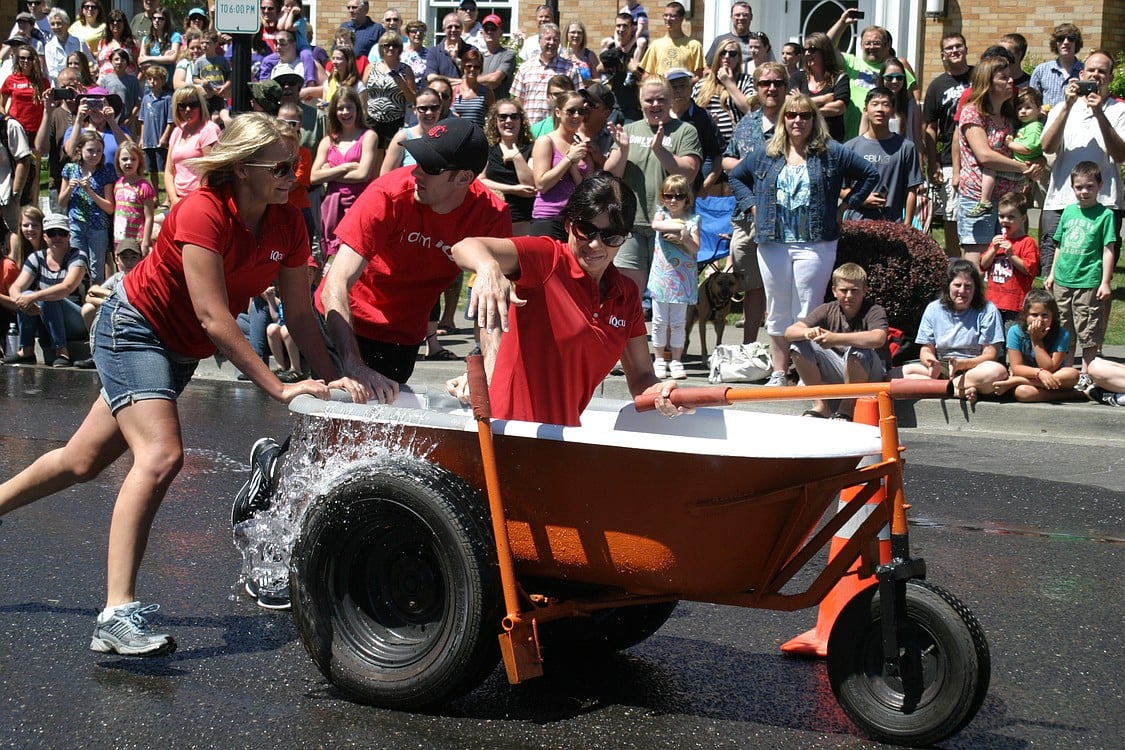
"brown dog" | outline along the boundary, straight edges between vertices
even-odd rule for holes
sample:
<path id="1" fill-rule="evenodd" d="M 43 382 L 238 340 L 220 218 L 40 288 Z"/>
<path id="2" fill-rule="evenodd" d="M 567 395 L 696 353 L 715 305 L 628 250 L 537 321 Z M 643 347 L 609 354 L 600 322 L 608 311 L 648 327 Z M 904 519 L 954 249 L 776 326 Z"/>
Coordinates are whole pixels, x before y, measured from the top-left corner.
<path id="1" fill-rule="evenodd" d="M 709 322 L 713 325 L 716 337 L 716 345 L 722 344 L 723 335 L 732 304 L 739 297 L 742 281 L 739 274 L 724 271 L 712 273 L 701 280 L 698 289 L 698 303 L 688 308 L 686 326 L 688 339 L 694 325 L 698 322 L 702 356 L 705 363 L 709 360 L 710 353 L 706 343 L 706 327 Z M 685 351 L 689 342 L 685 341 Z"/>

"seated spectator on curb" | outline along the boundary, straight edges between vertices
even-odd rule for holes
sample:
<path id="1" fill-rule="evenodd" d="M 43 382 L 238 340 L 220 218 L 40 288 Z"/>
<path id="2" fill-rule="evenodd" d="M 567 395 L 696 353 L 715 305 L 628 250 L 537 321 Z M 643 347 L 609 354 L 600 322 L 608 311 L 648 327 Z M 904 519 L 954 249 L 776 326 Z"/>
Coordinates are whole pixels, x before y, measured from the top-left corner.
<path id="1" fill-rule="evenodd" d="M 1052 401 L 1081 398 L 1081 393 L 1074 390 L 1080 375 L 1076 368 L 1065 365 L 1069 357 L 1071 345 L 1071 334 L 1060 324 L 1058 305 L 1046 290 L 1032 290 L 1025 297 L 1018 324 L 1009 330 L 1006 338 L 1010 377 L 993 385 L 993 391 L 997 396 L 1011 391 L 1016 401 L 1027 402 Z"/>
<path id="2" fill-rule="evenodd" d="M 885 308 L 867 297 L 867 275 L 863 268 L 853 263 L 844 263 L 832 273 L 832 292 L 835 300 L 816 307 L 809 316 L 789 326 L 785 333 L 796 368 L 803 385 L 876 382 L 884 379 L 889 358 L 887 343 L 888 320 Z M 814 400 L 812 407 L 804 412 L 803 416 L 824 418 L 829 416 L 829 403 L 824 400 Z M 854 409 L 854 398 L 842 401 L 830 418 L 850 420 Z"/>
<path id="3" fill-rule="evenodd" d="M 9 289 L 18 309 L 19 349 L 4 358 L 4 364 L 33 364 L 37 362 L 34 346 L 41 322 L 46 328 L 54 354 L 54 367 L 71 367 L 67 340 L 86 338 L 87 330 L 83 323 L 78 302 L 73 298 L 87 274 L 87 263 L 85 253 L 70 246 L 70 221 L 65 215 L 51 214 L 44 219 L 44 230 L 47 240 L 47 247 L 31 255 L 24 263 L 19 275 Z"/>
<path id="4" fill-rule="evenodd" d="M 1002 319 L 996 307 L 985 299 L 982 280 L 976 264 L 964 258 L 950 262 L 946 283 L 942 290 L 940 298 L 929 303 L 923 314 L 916 341 L 922 347 L 919 361 L 906 364 L 901 371 L 905 378 L 948 378 L 952 380 L 953 395 L 974 404 L 980 394 L 993 393 L 994 384 L 1007 378 L 1009 372 L 999 360 L 1004 342 Z"/>

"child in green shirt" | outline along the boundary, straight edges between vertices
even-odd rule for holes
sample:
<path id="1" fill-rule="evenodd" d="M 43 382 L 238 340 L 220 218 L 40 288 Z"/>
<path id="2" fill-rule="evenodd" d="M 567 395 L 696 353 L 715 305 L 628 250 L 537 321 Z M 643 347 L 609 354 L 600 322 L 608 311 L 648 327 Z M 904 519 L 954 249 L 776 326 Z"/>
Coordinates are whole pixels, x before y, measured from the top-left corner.
<path id="1" fill-rule="evenodd" d="M 1102 182 L 1100 166 L 1090 161 L 1081 161 L 1072 171 L 1070 179 L 1077 201 L 1063 211 L 1054 237 L 1058 245 L 1053 266 L 1045 282 L 1045 288 L 1050 291 L 1058 303 L 1060 324 L 1069 331 L 1082 353 L 1082 376 L 1077 387 L 1082 390 L 1087 381 L 1086 366 L 1096 357 L 1105 333 L 1111 296 L 1110 281 L 1114 268 L 1114 244 L 1116 240 L 1113 208 L 1098 203 L 1097 198 Z"/>

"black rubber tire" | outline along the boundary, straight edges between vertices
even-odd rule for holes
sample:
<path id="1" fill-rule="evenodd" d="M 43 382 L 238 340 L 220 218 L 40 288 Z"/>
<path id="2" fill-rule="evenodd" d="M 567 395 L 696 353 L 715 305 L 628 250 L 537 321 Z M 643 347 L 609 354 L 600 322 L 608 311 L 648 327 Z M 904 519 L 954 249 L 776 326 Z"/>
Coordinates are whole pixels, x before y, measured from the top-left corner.
<path id="1" fill-rule="evenodd" d="M 307 513 L 291 556 L 291 582 L 294 616 L 303 643 L 321 672 L 350 699 L 376 706 L 412 710 L 440 704 L 474 689 L 496 666 L 502 610 L 495 548 L 485 503 L 474 490 L 448 471 L 415 459 L 394 458 L 344 480 Z"/>
<path id="2" fill-rule="evenodd" d="M 989 688 L 991 663 L 988 645 L 981 626 L 970 610 L 951 594 L 925 581 L 914 579 L 906 582 L 906 613 L 900 617 L 898 633 L 902 670 L 900 678 L 884 674 L 880 600 L 875 586 L 854 597 L 840 613 L 829 637 L 827 667 L 832 689 L 845 712 L 859 728 L 874 739 L 892 744 L 926 746 L 943 741 L 967 726 L 981 706 Z"/>
<path id="3" fill-rule="evenodd" d="M 595 612 L 587 617 L 576 617 L 544 623 L 539 629 L 546 658 L 563 654 L 581 656 L 586 654 L 599 656 L 623 650 L 642 642 L 657 632 L 671 616 L 678 602 L 671 601 L 651 604 L 612 608 Z"/>

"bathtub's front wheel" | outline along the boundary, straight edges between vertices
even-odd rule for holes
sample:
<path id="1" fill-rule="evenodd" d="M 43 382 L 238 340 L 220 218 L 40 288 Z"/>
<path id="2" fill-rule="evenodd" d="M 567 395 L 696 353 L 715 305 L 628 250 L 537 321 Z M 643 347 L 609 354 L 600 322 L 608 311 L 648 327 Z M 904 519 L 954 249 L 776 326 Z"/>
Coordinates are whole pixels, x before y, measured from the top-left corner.
<path id="1" fill-rule="evenodd" d="M 375 471 L 348 479 L 309 511 L 293 551 L 291 578 L 294 614 L 302 640 L 321 672 L 350 698 L 368 704 L 411 710 L 444 702 L 476 687 L 494 667 L 498 658 L 497 637 L 501 618 L 494 546 L 483 503 L 473 490 L 451 473 L 415 459 L 382 463 Z"/>
<path id="2" fill-rule="evenodd" d="M 905 611 L 899 609 L 897 635 L 900 657 L 897 675 L 884 662 L 881 607 L 877 587 L 869 588 L 850 601 L 840 613 L 829 637 L 827 669 L 831 685 L 843 709 L 859 728 L 875 739 L 895 744 L 928 746 L 945 740 L 968 724 L 984 701 L 990 678 L 990 652 L 982 629 L 972 612 L 951 594 L 924 581 L 913 579 L 905 582 Z"/>

